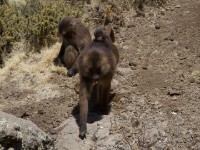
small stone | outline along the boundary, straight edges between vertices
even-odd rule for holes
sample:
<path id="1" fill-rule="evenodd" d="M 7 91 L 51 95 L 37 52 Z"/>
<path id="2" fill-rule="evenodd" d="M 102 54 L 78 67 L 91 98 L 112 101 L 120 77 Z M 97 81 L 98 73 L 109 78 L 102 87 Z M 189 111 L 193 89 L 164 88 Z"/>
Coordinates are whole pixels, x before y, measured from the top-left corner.
<path id="1" fill-rule="evenodd" d="M 141 40 L 138 40 L 138 43 L 142 45 L 145 45 L 145 42 Z"/>
<path id="2" fill-rule="evenodd" d="M 155 13 L 151 12 L 149 14 L 150 18 L 151 17 L 155 16 Z"/>
<path id="3" fill-rule="evenodd" d="M 129 66 L 133 66 L 136 67 L 137 65 L 137 63 L 135 62 L 129 62 Z"/>
<path id="4" fill-rule="evenodd" d="M 189 46 L 185 46 L 185 49 L 189 49 Z"/>
<path id="5" fill-rule="evenodd" d="M 171 89 L 168 93 L 168 95 L 173 96 L 177 96 L 181 95 L 181 92 L 176 90 Z"/>
<path id="6" fill-rule="evenodd" d="M 132 118 L 131 120 L 132 126 L 133 128 L 138 127 L 140 123 L 138 119 L 136 118 Z"/>
<path id="7" fill-rule="evenodd" d="M 160 15 L 165 15 L 165 10 L 163 8 L 160 13 L 162 14 Z"/>
<path id="8" fill-rule="evenodd" d="M 127 29 L 128 28 L 136 27 L 136 25 L 132 23 L 128 23 L 127 25 Z"/>
<path id="9" fill-rule="evenodd" d="M 163 40 L 175 41 L 174 40 L 174 35 L 172 34 L 170 35 Z"/>
<path id="10" fill-rule="evenodd" d="M 177 47 L 179 44 L 179 42 L 178 41 L 174 41 L 174 43 Z"/>
<path id="11" fill-rule="evenodd" d="M 177 113 L 175 112 L 170 112 L 174 115 L 177 115 Z"/>
<path id="12" fill-rule="evenodd" d="M 50 129 L 50 133 L 52 134 L 56 134 L 58 131 L 57 130 L 53 128 L 54 129 Z"/>
<path id="13" fill-rule="evenodd" d="M 191 83 L 195 83 L 195 79 L 193 78 L 192 78 L 188 81 Z"/>
<path id="14" fill-rule="evenodd" d="M 181 5 L 176 5 L 175 8 L 181 8 Z"/>
<path id="15" fill-rule="evenodd" d="M 99 127 L 95 133 L 94 132 L 95 139 L 100 140 L 102 140 L 108 137 L 109 133 L 109 129 L 111 128 L 107 127 L 99 126 Z"/>
<path id="16" fill-rule="evenodd" d="M 155 27 L 155 29 L 160 29 L 161 28 L 159 24 L 156 24 Z"/>
<path id="17" fill-rule="evenodd" d="M 150 24 L 149 27 L 149 28 L 154 29 L 155 29 L 155 25 L 154 24 Z"/>
<path id="18" fill-rule="evenodd" d="M 189 11 L 185 11 L 185 14 L 189 14 L 191 12 Z"/>
<path id="19" fill-rule="evenodd" d="M 116 72 L 118 75 L 125 76 L 132 73 L 132 70 L 129 68 L 117 68 L 117 71 Z"/>
<path id="20" fill-rule="evenodd" d="M 147 70 L 148 68 L 148 64 L 146 63 L 144 63 L 142 67 L 142 69 Z"/>

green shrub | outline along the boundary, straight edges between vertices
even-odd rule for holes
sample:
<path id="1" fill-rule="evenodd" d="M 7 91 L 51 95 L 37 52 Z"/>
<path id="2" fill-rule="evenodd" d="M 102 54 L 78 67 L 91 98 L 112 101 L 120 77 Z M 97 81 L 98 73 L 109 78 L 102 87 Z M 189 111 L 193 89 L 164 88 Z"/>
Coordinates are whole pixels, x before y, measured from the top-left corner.
<path id="1" fill-rule="evenodd" d="M 49 46 L 56 41 L 57 41 L 57 28 L 59 20 L 64 16 L 72 15 L 76 17 L 80 17 L 79 11 L 76 8 L 75 10 L 71 8 L 70 4 L 65 1 L 67 0 L 57 0 L 59 1 L 51 0 L 45 0 L 39 1 L 31 0 L 32 3 L 27 3 L 33 5 L 27 5 L 23 11 L 25 12 L 23 13 L 27 19 L 27 26 L 25 29 L 25 39 L 30 42 L 30 46 L 31 45 L 38 50 L 42 47 L 45 46 Z"/>
<path id="2" fill-rule="evenodd" d="M 72 8 L 69 1 L 63 0 L 27 0 L 25 5 L 10 5 L 4 1 L 0 5 L 0 64 L 2 64 L 2 55 L 3 53 L 7 54 L 12 50 L 13 43 L 22 40 L 26 40 L 26 42 L 29 46 L 28 51 L 34 50 L 39 52 L 41 48 L 45 46 L 49 46 L 54 43 L 58 40 L 57 29 L 58 23 L 60 19 L 64 16 L 71 15 L 76 17 L 80 17 L 80 9 L 76 8 Z"/>

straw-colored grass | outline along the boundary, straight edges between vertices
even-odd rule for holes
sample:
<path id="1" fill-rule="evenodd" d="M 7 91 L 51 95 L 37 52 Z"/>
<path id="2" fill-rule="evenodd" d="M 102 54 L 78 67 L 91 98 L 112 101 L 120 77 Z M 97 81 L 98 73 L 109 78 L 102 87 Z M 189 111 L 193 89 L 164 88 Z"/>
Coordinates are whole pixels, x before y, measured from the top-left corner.
<path id="1" fill-rule="evenodd" d="M 196 70 L 192 72 L 192 77 L 197 79 L 200 80 L 200 70 Z"/>
<path id="2" fill-rule="evenodd" d="M 17 83 L 22 83 L 22 87 L 26 88 L 31 88 L 39 84 L 45 84 L 50 82 L 52 78 L 52 73 L 65 74 L 66 72 L 66 68 L 57 66 L 56 67 L 53 63 L 54 58 L 56 57 L 59 51 L 60 47 L 60 43 L 55 43 L 52 47 L 48 48 L 44 48 L 41 52 L 42 53 L 33 53 L 31 52 L 27 54 L 23 51 L 25 51 L 24 46 L 18 47 L 18 51 L 12 51 L 16 53 L 12 53 L 10 58 L 8 58 L 5 62 L 5 67 L 0 69 L 0 80 L 4 80 L 8 78 L 9 78 L 13 81 L 17 81 Z"/>

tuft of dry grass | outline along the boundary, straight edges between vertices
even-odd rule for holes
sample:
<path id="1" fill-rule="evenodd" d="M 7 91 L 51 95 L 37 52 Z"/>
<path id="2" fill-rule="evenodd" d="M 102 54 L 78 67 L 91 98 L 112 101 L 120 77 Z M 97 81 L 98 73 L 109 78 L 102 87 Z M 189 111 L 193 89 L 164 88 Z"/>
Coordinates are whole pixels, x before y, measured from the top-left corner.
<path id="1" fill-rule="evenodd" d="M 200 80 L 200 70 L 196 70 L 192 72 L 192 77 L 198 80 Z"/>
<path id="2" fill-rule="evenodd" d="M 18 66 L 25 57 L 25 53 L 19 53 L 21 54 L 16 54 L 13 58 L 12 56 L 12 61 L 9 62 L 9 60 L 6 61 L 6 68 L 5 66 L 2 70 L 1 68 L 0 75 L 3 76 L 5 75 L 5 76 L 9 74 L 11 72 L 9 71 L 15 70 L 13 69 L 17 67 L 15 66 Z"/>
<path id="3" fill-rule="evenodd" d="M 36 85 L 41 84 L 49 83 L 52 79 L 53 73 L 64 74 L 66 73 L 66 68 L 57 66 L 56 67 L 53 63 L 54 58 L 56 57 L 59 51 L 61 43 L 57 43 L 52 46 L 52 47 L 48 48 L 44 48 L 41 52 L 42 53 L 37 53 L 31 52 L 27 54 L 25 52 L 24 46 L 23 46 L 19 48 L 18 46 L 18 51 L 14 50 L 12 54 L 11 52 L 11 57 L 6 60 L 5 63 L 5 67 L 0 69 L 0 79 L 3 80 L 10 78 L 14 81 L 18 81 L 18 83 L 22 83 L 22 87 L 27 88 L 31 88 Z"/>

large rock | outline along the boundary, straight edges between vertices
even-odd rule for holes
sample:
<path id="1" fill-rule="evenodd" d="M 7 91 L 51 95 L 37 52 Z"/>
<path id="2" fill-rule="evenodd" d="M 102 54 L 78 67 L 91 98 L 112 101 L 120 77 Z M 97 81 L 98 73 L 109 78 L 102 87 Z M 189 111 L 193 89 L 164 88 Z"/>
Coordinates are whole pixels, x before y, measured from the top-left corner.
<path id="1" fill-rule="evenodd" d="M 119 145 L 119 141 L 122 141 L 122 135 L 118 134 L 111 134 L 110 131 L 113 125 L 111 124 L 115 121 L 113 121 L 116 117 L 111 113 L 108 115 L 100 116 L 96 114 L 90 114 L 87 121 L 92 123 L 87 123 L 87 127 L 88 133 L 86 136 L 86 139 L 82 140 L 79 137 L 79 128 L 77 124 L 76 120 L 73 116 L 67 120 L 60 126 L 60 131 L 58 127 L 56 130 L 59 130 L 58 136 L 56 141 L 55 144 L 55 149 L 58 150 L 92 150 L 90 149 L 103 150 L 107 149 L 111 150 L 118 149 Z"/>
<path id="2" fill-rule="evenodd" d="M 25 150 L 51 150 L 54 148 L 53 144 L 53 140 L 44 132 L 36 126 L 33 122 L 19 118 L 17 118 L 17 117 L 0 111 L 0 149 L 7 150 L 5 149 Z"/>

